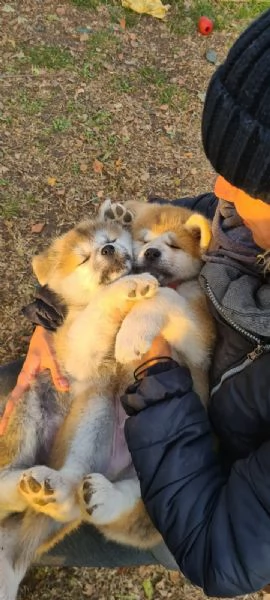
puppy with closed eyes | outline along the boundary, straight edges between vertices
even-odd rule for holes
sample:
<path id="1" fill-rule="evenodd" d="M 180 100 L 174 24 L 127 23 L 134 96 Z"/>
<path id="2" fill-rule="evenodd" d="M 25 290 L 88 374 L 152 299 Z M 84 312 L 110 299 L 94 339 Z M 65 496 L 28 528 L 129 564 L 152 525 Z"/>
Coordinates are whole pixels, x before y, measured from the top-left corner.
<path id="1" fill-rule="evenodd" d="M 112 202 L 108 200 L 103 203 L 101 210 L 104 218 L 108 222 L 119 222 L 131 232 L 133 242 L 134 266 L 138 272 L 150 272 L 164 289 L 149 302 L 139 308 L 135 307 L 125 319 L 118 334 L 116 342 L 116 358 L 122 363 L 133 359 L 148 349 L 155 336 L 161 333 L 176 351 L 176 359 L 190 368 L 195 388 L 205 406 L 209 398 L 208 371 L 212 352 L 215 341 L 215 326 L 207 305 L 206 298 L 199 284 L 198 277 L 202 264 L 202 256 L 207 249 L 211 239 L 211 224 L 204 216 L 186 209 L 169 205 L 152 204 L 135 201 L 128 201 L 124 204 Z M 169 288 L 175 289 L 174 295 Z"/>
<path id="2" fill-rule="evenodd" d="M 92 523 L 109 539 L 143 548 L 150 547 L 159 541 L 159 535 L 154 529 L 140 499 L 140 488 L 123 437 L 124 414 L 119 399 L 131 381 L 136 360 L 148 350 L 154 337 L 161 332 L 173 347 L 176 356 L 191 368 L 195 388 L 204 400 L 206 396 L 207 371 L 213 339 L 202 320 L 205 314 L 195 286 L 209 224 L 201 217 L 194 222 L 192 212 L 185 213 L 181 227 L 186 246 L 181 250 L 178 262 L 165 258 L 171 269 L 170 278 L 175 287 L 181 278 L 187 287 L 184 295 L 158 284 L 167 283 L 165 263 L 151 275 L 145 261 L 152 260 L 146 252 L 158 236 L 159 224 L 149 238 L 140 239 L 136 234 L 136 219 L 129 230 L 117 222 L 107 221 L 106 205 L 95 220 L 82 223 L 53 242 L 47 250 L 33 259 L 33 269 L 41 285 L 46 285 L 61 297 L 67 308 L 66 318 L 62 326 L 53 334 L 56 357 L 62 370 L 70 380 L 70 393 L 61 395 L 54 389 L 47 374 L 41 374 L 15 409 L 5 434 L 0 441 L 0 542 L 2 550 L 0 561 L 0 596 L 2 600 L 14 600 L 19 582 L 36 554 L 45 550 L 84 521 Z M 133 275 L 134 253 L 136 266 L 146 272 Z M 119 430 L 122 436 L 120 453 L 118 452 Z M 7 399 L 1 398 L 2 411 Z"/>

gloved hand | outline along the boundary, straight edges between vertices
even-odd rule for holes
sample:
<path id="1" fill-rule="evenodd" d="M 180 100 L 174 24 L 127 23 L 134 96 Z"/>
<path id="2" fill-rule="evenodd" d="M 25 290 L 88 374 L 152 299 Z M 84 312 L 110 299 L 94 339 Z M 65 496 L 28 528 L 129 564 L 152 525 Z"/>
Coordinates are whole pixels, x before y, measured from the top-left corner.
<path id="1" fill-rule="evenodd" d="M 51 331 L 55 331 L 63 322 L 66 315 L 66 307 L 56 293 L 55 293 L 46 286 L 38 288 L 36 295 L 36 299 L 28 305 L 22 309 L 24 316 L 34 324 L 39 325 Z"/>

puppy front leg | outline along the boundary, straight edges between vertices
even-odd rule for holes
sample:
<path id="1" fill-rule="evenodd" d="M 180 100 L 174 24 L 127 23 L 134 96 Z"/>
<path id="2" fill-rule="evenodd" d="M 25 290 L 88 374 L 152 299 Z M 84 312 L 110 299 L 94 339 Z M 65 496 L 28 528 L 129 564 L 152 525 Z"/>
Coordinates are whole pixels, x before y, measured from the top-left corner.
<path id="1" fill-rule="evenodd" d="M 150 348 L 154 338 L 158 335 L 162 335 L 176 353 L 178 358 L 190 368 L 194 387 L 205 405 L 208 398 L 208 371 L 211 345 L 211 341 L 202 332 L 202 326 L 188 302 L 173 290 L 161 287 L 155 297 L 134 307 L 125 318 L 117 335 L 115 346 L 115 356 L 117 361 L 124 364 L 140 359 Z"/>
<path id="2" fill-rule="evenodd" d="M 139 275 L 132 275 L 123 277 L 103 289 L 93 303 L 91 302 L 88 306 L 77 318 L 71 327 L 69 333 L 69 340 L 70 352 L 65 364 L 66 370 L 79 381 L 84 381 L 88 376 L 89 372 L 93 373 L 102 363 L 107 355 L 109 350 L 113 347 L 115 336 L 124 317 L 131 310 L 133 305 L 139 301 L 151 298 L 156 294 L 159 286 L 157 280 L 147 273 Z"/>

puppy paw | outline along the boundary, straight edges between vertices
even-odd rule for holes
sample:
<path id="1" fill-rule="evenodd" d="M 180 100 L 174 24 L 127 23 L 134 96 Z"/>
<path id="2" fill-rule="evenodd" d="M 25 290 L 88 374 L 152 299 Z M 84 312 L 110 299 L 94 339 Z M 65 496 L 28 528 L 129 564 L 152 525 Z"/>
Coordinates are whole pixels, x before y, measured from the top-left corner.
<path id="1" fill-rule="evenodd" d="M 101 217 L 106 221 L 115 221 L 126 227 L 131 225 L 133 220 L 133 215 L 131 211 L 126 208 L 124 204 L 116 202 L 117 203 L 113 203 L 108 198 L 101 207 L 100 212 Z"/>
<path id="2" fill-rule="evenodd" d="M 48 515 L 57 520 L 66 522 L 75 517 L 74 510 L 75 497 L 72 488 L 71 482 L 62 477 L 59 472 L 44 466 L 40 466 L 31 468 L 24 472 L 19 482 L 18 487 L 20 493 L 31 507 L 37 512 L 41 512 Z"/>
<path id="3" fill-rule="evenodd" d="M 88 521 L 97 525 L 101 525 L 110 522 L 115 511 L 115 495 L 114 484 L 109 481 L 106 477 L 101 474 L 91 474 L 84 478 L 79 494 L 81 501 L 83 511 L 87 513 L 87 521 Z"/>
<path id="4" fill-rule="evenodd" d="M 148 273 L 144 273 L 140 275 L 133 275 L 126 277 L 124 282 L 126 299 L 131 300 L 139 300 L 151 298 L 156 294 L 159 286 L 157 279 Z"/>
<path id="5" fill-rule="evenodd" d="M 122 324 L 120 329 L 116 337 L 115 346 L 115 360 L 121 364 L 127 364 L 131 362 L 137 361 L 142 358 L 145 353 L 151 348 L 152 343 L 158 332 L 150 327 L 149 326 L 149 322 L 137 321 L 136 318 L 132 324 L 131 319 L 126 317 Z"/>

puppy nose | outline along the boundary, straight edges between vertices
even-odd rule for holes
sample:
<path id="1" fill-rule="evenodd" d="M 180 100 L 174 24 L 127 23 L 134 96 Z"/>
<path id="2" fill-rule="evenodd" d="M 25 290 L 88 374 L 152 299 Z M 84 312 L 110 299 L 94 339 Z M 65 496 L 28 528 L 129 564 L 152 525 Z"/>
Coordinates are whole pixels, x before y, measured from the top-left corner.
<path id="1" fill-rule="evenodd" d="M 115 249 L 113 245 L 111 244 L 107 244 L 102 248 L 101 253 L 103 255 L 111 256 L 115 253 Z"/>
<path id="2" fill-rule="evenodd" d="M 157 259 L 161 256 L 161 253 L 159 249 L 155 248 L 148 248 L 145 252 L 145 254 L 144 255 L 147 260 L 152 261 L 156 260 Z"/>

